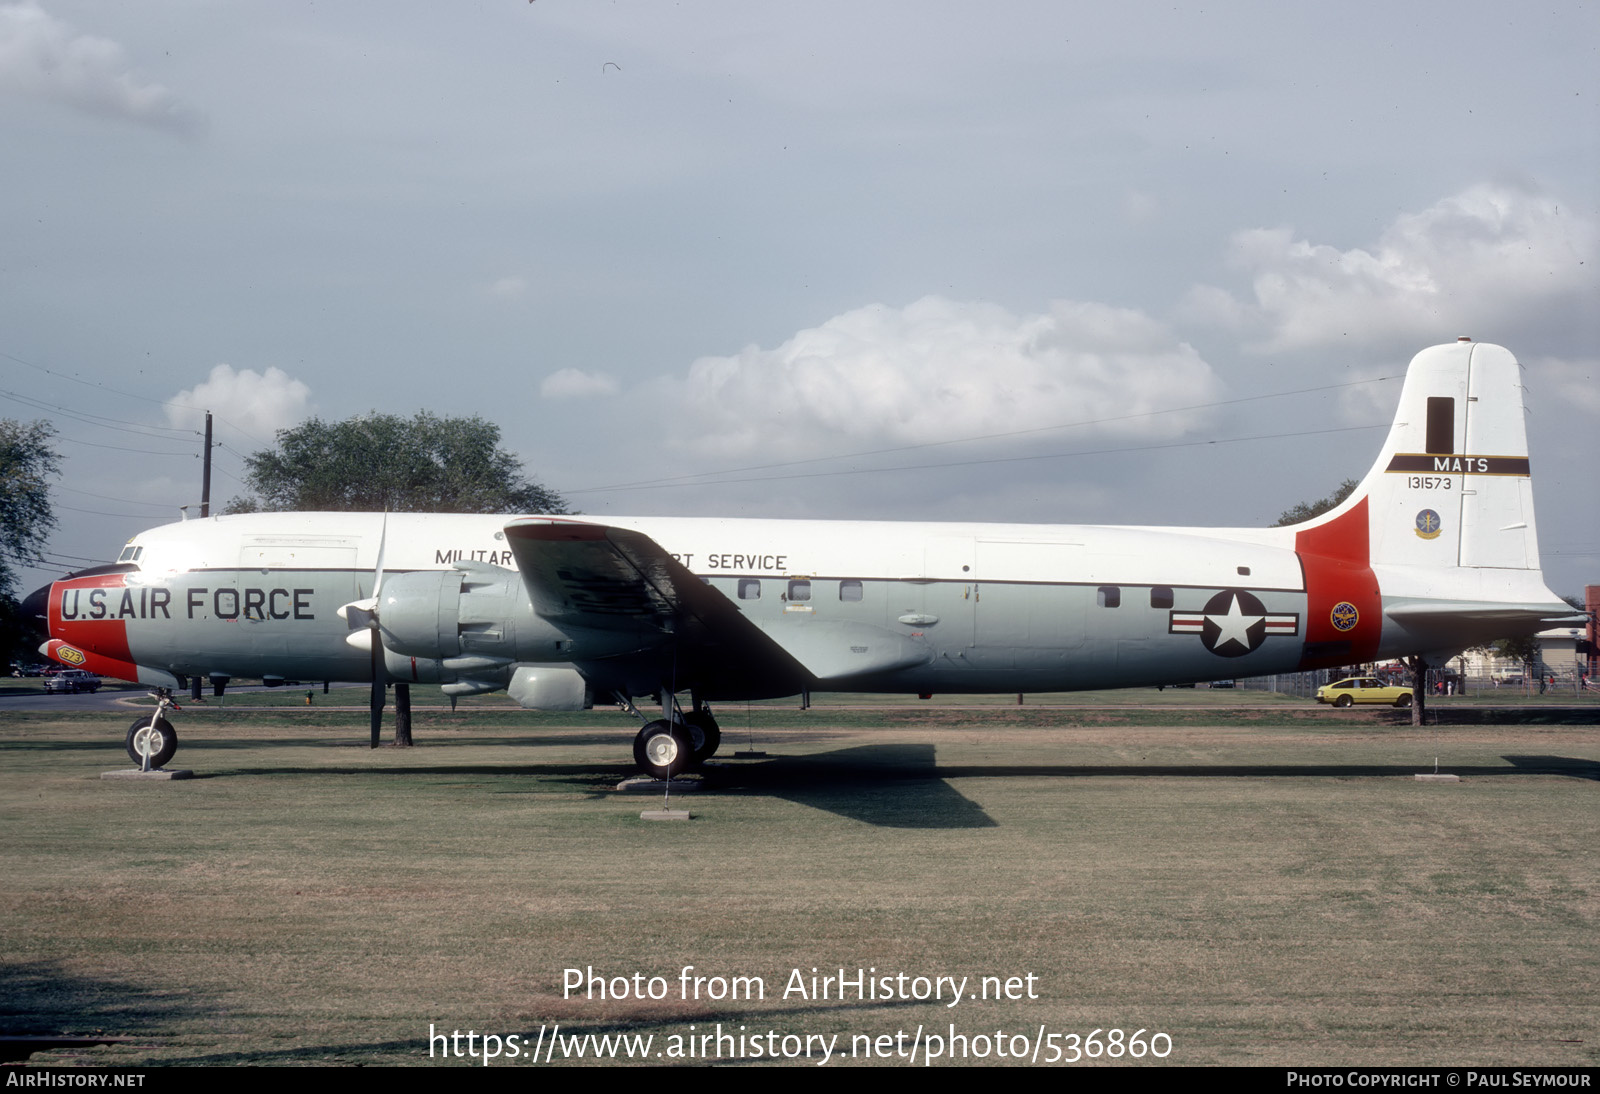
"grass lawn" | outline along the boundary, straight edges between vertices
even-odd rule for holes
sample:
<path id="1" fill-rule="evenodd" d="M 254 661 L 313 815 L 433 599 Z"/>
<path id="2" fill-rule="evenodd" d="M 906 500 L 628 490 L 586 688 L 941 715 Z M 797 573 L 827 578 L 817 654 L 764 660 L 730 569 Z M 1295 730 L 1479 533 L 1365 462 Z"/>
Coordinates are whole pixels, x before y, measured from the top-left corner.
<path id="1" fill-rule="evenodd" d="M 1037 1037 L 1144 1028 L 1171 1037 L 1171 1062 L 1189 1064 L 1597 1064 L 1599 1060 L 1600 739 L 1591 725 L 1455 725 L 1416 731 L 1380 711 L 1337 712 L 1268 697 L 1232 713 L 1168 706 L 1148 710 L 1058 711 L 995 702 L 877 709 L 731 705 L 721 710 L 727 755 L 752 739 L 772 757 L 717 767 L 686 824 L 647 824 L 638 813 L 660 802 L 611 791 L 630 768 L 631 723 L 613 712 L 539 716 L 487 708 L 417 711 L 417 749 L 366 749 L 363 711 L 187 708 L 176 723 L 193 781 L 137 785 L 101 781 L 100 772 L 122 765 L 123 715 L 0 714 L 0 868 L 0 1025 L 5 1033 L 112 1033 L 129 1039 L 108 1047 L 35 1055 L 35 1063 L 428 1063 L 428 1028 L 535 1037 L 559 1022 L 562 1035 L 626 1031 L 654 1037 L 652 1055 L 691 1030 L 836 1036 L 835 1053 L 896 1032 Z M 809 982 L 812 970 L 969 979 L 1032 976 L 1036 998 L 938 1001 L 783 998 L 795 969 Z M 565 969 L 664 979 L 663 1000 L 563 997 Z M 680 969 L 699 976 L 761 977 L 764 1000 L 681 999 Z M 1437 757 L 1461 784 L 1418 783 Z"/>

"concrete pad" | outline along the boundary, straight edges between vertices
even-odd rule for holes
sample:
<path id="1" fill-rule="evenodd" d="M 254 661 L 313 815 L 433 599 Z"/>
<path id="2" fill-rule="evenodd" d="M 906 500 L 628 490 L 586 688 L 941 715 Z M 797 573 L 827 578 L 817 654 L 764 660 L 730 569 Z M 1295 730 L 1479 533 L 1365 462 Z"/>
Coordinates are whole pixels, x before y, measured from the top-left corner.
<path id="1" fill-rule="evenodd" d="M 187 780 L 193 778 L 193 771 L 185 769 L 158 769 L 147 772 L 136 768 L 126 768 L 102 773 L 101 779 L 108 780 L 161 781 Z"/>
<path id="2" fill-rule="evenodd" d="M 690 819 L 690 813 L 686 810 L 660 809 L 662 810 L 643 810 L 640 815 L 642 820 L 651 821 L 686 821 Z"/>
<path id="3" fill-rule="evenodd" d="M 1457 775 L 1436 773 L 1426 774 L 1419 773 L 1414 776 L 1416 781 L 1431 782 L 1460 782 L 1461 778 Z"/>
<path id="4" fill-rule="evenodd" d="M 627 793 L 640 793 L 663 794 L 669 789 L 669 785 L 667 781 L 644 776 L 635 776 L 624 780 L 615 786 L 617 791 Z M 674 793 L 694 793 L 705 789 L 703 782 L 696 778 L 687 779 L 679 778 L 670 781 L 670 791 Z"/>

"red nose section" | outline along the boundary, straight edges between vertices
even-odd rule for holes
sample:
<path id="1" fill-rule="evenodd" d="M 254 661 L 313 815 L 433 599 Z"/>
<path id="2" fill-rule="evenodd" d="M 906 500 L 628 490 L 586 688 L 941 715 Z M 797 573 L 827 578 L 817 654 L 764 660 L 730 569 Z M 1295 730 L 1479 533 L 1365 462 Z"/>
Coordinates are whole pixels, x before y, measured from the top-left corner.
<path id="1" fill-rule="evenodd" d="M 127 634 L 127 619 L 138 617 L 138 605 L 142 596 L 147 605 L 151 590 L 127 588 L 125 573 L 106 573 L 57 581 L 49 588 L 47 620 L 50 638 L 45 647 L 46 654 L 61 663 L 138 683 L 138 668 L 131 655 Z"/>

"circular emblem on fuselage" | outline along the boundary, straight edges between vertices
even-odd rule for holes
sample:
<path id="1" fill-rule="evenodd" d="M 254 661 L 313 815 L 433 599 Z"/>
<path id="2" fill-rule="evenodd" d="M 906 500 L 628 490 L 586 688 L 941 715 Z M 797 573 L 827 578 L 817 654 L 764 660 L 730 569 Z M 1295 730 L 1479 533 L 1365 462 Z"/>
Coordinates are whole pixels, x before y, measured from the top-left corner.
<path id="1" fill-rule="evenodd" d="M 1205 605 L 1201 637 L 1203 645 L 1214 654 L 1229 657 L 1241 656 L 1252 652 L 1262 644 L 1266 633 L 1266 609 L 1262 602 L 1251 593 L 1241 590 L 1225 590 L 1211 597 Z"/>
<path id="2" fill-rule="evenodd" d="M 1440 535 L 1442 524 L 1441 518 L 1437 512 L 1431 509 L 1422 509 L 1415 518 L 1415 531 L 1418 537 L 1427 540 L 1435 539 Z"/>
<path id="3" fill-rule="evenodd" d="M 1348 601 L 1341 601 L 1333 607 L 1330 613 L 1330 620 L 1335 629 L 1341 632 L 1347 632 L 1354 628 L 1359 620 L 1359 613 L 1356 607 Z"/>

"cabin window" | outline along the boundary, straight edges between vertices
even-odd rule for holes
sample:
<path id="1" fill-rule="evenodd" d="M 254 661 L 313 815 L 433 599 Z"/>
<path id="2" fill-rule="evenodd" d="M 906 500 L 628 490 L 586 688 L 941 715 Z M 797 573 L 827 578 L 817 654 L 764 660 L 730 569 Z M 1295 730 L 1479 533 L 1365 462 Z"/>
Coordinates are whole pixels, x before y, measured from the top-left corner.
<path id="1" fill-rule="evenodd" d="M 1174 594 L 1171 587 L 1152 587 L 1150 594 L 1150 607 L 1158 609 L 1171 609 L 1174 604 Z"/>
<path id="2" fill-rule="evenodd" d="M 788 582 L 787 599 L 791 602 L 808 602 L 811 598 L 811 582 L 807 580 L 792 580 Z"/>
<path id="3" fill-rule="evenodd" d="M 1098 588 L 1097 601 L 1100 607 L 1115 608 L 1120 606 L 1120 587 L 1108 586 L 1103 586 Z"/>
<path id="4" fill-rule="evenodd" d="M 761 585 L 760 579 L 750 578 L 741 578 L 738 582 L 738 598 L 742 600 L 756 600 L 760 599 Z"/>
<path id="5" fill-rule="evenodd" d="M 1248 566 L 1236 566 L 1236 572 L 1241 576 L 1250 576 L 1251 572 L 1251 568 Z"/>
<path id="6" fill-rule="evenodd" d="M 839 601 L 844 602 L 859 602 L 863 600 L 863 583 L 856 579 L 845 579 L 840 582 L 839 589 Z"/>

